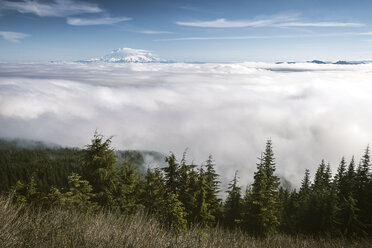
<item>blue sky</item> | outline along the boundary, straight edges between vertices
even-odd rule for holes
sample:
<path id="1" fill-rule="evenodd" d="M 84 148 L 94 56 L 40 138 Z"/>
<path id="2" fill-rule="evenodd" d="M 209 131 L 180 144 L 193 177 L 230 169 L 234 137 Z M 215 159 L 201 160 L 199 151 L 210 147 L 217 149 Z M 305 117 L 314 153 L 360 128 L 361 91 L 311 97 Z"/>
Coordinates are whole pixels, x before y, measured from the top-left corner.
<path id="1" fill-rule="evenodd" d="M 349 60 L 372 59 L 372 1 L 366 0 L 351 1 L 347 0 L 306 0 L 255 0 L 217 1 L 213 0 L 193 1 L 158 0 L 116 1 L 31 0 L 13 1 L 0 0 L 0 61 L 30 61 L 73 60 L 103 56 L 112 50 L 121 47 L 150 50 L 161 58 L 182 61 L 210 61 L 217 62 L 240 61 L 301 61 L 314 59 L 331 60 Z"/>

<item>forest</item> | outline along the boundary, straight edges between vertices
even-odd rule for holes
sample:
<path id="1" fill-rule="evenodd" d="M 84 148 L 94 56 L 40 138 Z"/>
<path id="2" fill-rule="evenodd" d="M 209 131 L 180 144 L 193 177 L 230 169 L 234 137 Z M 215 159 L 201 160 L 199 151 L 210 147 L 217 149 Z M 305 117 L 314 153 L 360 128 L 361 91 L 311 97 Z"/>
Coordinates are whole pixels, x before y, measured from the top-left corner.
<path id="1" fill-rule="evenodd" d="M 165 157 L 165 166 L 141 168 L 141 154 L 132 152 L 118 154 L 111 146 L 111 137 L 107 138 L 100 134 L 95 133 L 90 144 L 86 145 L 84 149 L 45 146 L 41 144 L 21 147 L 12 141 L 0 140 L 0 192 L 2 196 L 1 202 L 10 201 L 17 210 L 17 214 L 23 214 L 28 211 L 47 212 L 55 209 L 96 216 L 103 213 L 109 213 L 129 221 L 138 219 L 139 214 L 159 223 L 159 228 L 177 235 L 198 229 L 198 240 L 205 235 L 212 238 L 211 230 L 237 233 L 260 240 L 283 235 L 290 237 L 311 237 L 317 239 L 344 239 L 355 244 L 356 240 L 370 240 L 372 235 L 372 183 L 370 150 L 368 145 L 361 159 L 357 161 L 353 157 L 350 162 L 341 157 L 337 171 L 332 173 L 329 165 L 322 160 L 313 176 L 306 170 L 299 189 L 289 190 L 282 186 L 275 172 L 276 166 L 272 140 L 267 140 L 253 176 L 253 183 L 244 187 L 239 184 L 239 176 L 236 172 L 229 184 L 225 199 L 221 198 L 220 178 L 215 168 L 215 161 L 211 155 L 200 165 L 188 163 L 186 150 L 182 157 L 178 158 L 172 153 Z M 9 207 L 6 203 L 1 209 L 3 215 Z M 0 242 L 5 242 L 5 238 L 0 235 Z M 1 226 L 0 230 L 6 230 L 7 226 Z"/>

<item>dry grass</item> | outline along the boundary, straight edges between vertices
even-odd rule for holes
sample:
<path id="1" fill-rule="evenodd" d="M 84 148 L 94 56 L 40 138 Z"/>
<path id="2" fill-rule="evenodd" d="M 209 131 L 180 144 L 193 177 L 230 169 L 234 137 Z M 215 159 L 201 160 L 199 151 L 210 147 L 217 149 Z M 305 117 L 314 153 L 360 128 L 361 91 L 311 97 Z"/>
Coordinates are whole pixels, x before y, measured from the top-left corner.
<path id="1" fill-rule="evenodd" d="M 175 247 L 179 248 L 188 247 L 238 247 L 265 247 L 272 248 L 281 247 L 285 248 L 300 247 L 308 248 L 333 247 L 372 247 L 369 240 L 350 241 L 341 239 L 318 239 L 280 235 L 276 235 L 262 240 L 250 237 L 238 231 L 228 231 L 218 228 L 203 230 L 196 228 L 178 234 L 166 230 L 155 220 L 142 214 L 137 215 L 131 218 L 127 218 L 110 213 L 103 212 L 94 214 L 73 212 L 60 209 L 56 209 L 44 211 L 26 210 L 20 210 L 5 197 L 0 197 L 0 248 L 12 247 L 119 247 L 128 248 L 132 247 L 147 248 Z"/>

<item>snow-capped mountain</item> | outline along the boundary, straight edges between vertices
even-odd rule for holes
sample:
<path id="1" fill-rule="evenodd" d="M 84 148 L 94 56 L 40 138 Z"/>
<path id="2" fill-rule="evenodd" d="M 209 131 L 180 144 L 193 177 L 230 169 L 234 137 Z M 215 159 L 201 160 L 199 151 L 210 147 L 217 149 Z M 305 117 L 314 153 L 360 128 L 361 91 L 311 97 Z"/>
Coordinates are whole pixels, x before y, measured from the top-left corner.
<path id="1" fill-rule="evenodd" d="M 77 61 L 79 62 L 83 62 L 87 63 L 98 62 L 119 63 L 153 63 L 168 62 L 166 61 L 154 56 L 151 52 L 152 51 L 138 49 L 126 48 L 120 48 L 110 52 L 110 53 L 100 58 L 96 58 Z"/>

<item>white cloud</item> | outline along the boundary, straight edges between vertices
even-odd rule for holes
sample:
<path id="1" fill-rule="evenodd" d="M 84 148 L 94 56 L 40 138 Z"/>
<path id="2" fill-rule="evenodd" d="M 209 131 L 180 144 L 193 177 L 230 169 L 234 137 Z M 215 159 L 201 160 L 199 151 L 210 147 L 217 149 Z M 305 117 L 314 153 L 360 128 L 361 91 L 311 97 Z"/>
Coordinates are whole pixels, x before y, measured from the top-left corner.
<path id="1" fill-rule="evenodd" d="M 208 21 L 181 22 L 181 21 L 176 22 L 177 25 L 194 27 L 209 28 L 232 28 L 255 27 L 360 27 L 366 25 L 361 23 L 347 22 L 307 22 L 299 21 L 299 14 L 293 14 L 291 15 L 279 15 L 266 18 L 257 18 L 253 20 L 228 20 L 224 18 Z"/>
<path id="2" fill-rule="evenodd" d="M 308 38 L 321 37 L 335 37 L 358 36 L 367 36 L 372 35 L 372 32 L 359 33 L 355 32 L 349 32 L 335 33 L 329 32 L 331 33 L 322 33 L 300 34 L 293 34 L 285 35 L 287 34 L 279 35 L 253 35 L 231 36 L 200 36 L 186 37 L 170 38 L 158 39 L 154 39 L 154 41 L 183 41 L 204 40 L 239 40 L 262 39 L 282 39 L 301 38 L 305 38 L 310 37 Z"/>
<path id="3" fill-rule="evenodd" d="M 89 64 L 72 63 L 50 64 L 0 64 L 0 136 L 36 139 L 67 145 L 81 147 L 89 142 L 95 129 L 107 135 L 114 135 L 113 145 L 120 149 L 140 149 L 155 150 L 166 153 L 172 149 L 178 156 L 189 146 L 189 159 L 199 163 L 205 160 L 210 153 L 214 154 L 223 181 L 231 180 L 235 170 L 239 170 L 242 186 L 252 180 L 258 156 L 263 149 L 267 138 L 272 137 L 278 173 L 299 184 L 306 167 L 313 172 L 323 157 L 331 163 L 334 171 L 342 155 L 350 158 L 354 153 L 359 158 L 366 145 L 372 141 L 372 117 L 368 114 L 372 105 L 372 85 L 370 81 L 372 64 L 360 65 L 274 64 L 247 62 L 236 64 L 107 64 L 103 63 Z"/>
<path id="4" fill-rule="evenodd" d="M 278 24 L 275 26 L 284 27 L 361 27 L 366 25 L 361 23 L 342 22 L 287 22 L 289 23 L 284 23 Z"/>
<path id="5" fill-rule="evenodd" d="M 20 40 L 29 36 L 28 34 L 16 32 L 4 31 L 0 31 L 0 36 L 4 39 L 11 42 L 18 43 L 20 42 Z"/>
<path id="6" fill-rule="evenodd" d="M 136 31 L 137 33 L 148 34 L 170 34 L 174 33 L 169 31 L 153 30 L 139 30 L 141 31 Z"/>
<path id="7" fill-rule="evenodd" d="M 273 22 L 272 20 L 267 20 L 247 21 L 229 21 L 224 18 L 219 19 L 210 21 L 206 21 L 186 22 L 176 22 L 176 24 L 183 26 L 199 27 L 218 28 L 230 28 L 249 27 L 258 27 L 267 26 L 274 23 Z"/>
<path id="8" fill-rule="evenodd" d="M 114 24 L 119 22 L 132 20 L 132 18 L 124 17 L 115 17 L 117 18 L 112 17 L 92 18 L 80 18 L 68 17 L 67 19 L 67 23 L 71 25 L 78 26 L 98 25 L 101 25 Z"/>
<path id="9" fill-rule="evenodd" d="M 85 13 L 98 13 L 104 11 L 95 4 L 84 2 L 69 0 L 55 0 L 48 2 L 37 0 L 24 0 L 19 2 L 9 1 L 0 1 L 2 6 L 0 8 L 6 9 L 15 10 L 21 13 L 31 13 L 43 17 L 64 17 L 72 15 L 80 14 Z"/>
<path id="10" fill-rule="evenodd" d="M 372 36 L 372 32 L 363 32 L 361 33 L 355 33 L 353 34 L 360 35 Z"/>

